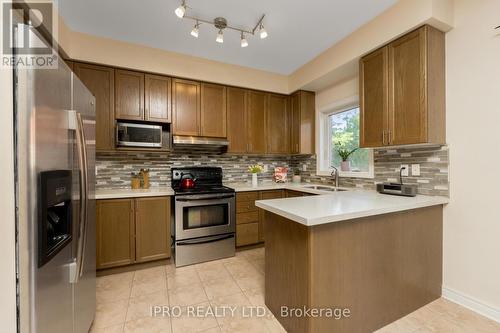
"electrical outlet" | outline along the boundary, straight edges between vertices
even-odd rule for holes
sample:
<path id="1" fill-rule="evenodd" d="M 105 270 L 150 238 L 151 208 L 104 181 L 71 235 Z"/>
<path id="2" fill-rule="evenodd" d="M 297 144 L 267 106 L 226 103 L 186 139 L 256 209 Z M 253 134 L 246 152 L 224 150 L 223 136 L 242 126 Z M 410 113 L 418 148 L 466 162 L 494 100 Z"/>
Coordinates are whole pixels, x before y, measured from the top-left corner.
<path id="1" fill-rule="evenodd" d="M 412 176 L 420 176 L 420 164 L 412 164 L 411 166 L 412 172 L 411 170 Z"/>
<path id="2" fill-rule="evenodd" d="M 307 166 L 308 165 L 304 164 L 302 166 L 302 171 L 305 172 L 307 171 Z"/>
<path id="3" fill-rule="evenodd" d="M 263 171 L 264 173 L 268 172 L 268 167 L 265 163 L 263 166 Z"/>
<path id="4" fill-rule="evenodd" d="M 401 168 L 405 168 L 405 169 L 401 171 L 401 175 L 406 177 L 409 176 L 409 165 L 403 164 L 402 163 Z"/>

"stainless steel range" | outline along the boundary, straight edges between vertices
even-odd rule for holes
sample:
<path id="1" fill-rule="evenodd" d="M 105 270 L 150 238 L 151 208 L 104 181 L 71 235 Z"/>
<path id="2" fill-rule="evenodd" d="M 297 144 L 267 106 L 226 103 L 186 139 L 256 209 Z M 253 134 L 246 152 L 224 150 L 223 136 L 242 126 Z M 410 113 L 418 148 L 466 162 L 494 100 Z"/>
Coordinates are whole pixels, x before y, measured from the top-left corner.
<path id="1" fill-rule="evenodd" d="M 222 185 L 222 169 L 217 167 L 191 167 L 187 168 L 171 168 L 172 187 L 175 192 L 175 215 L 173 231 L 175 262 L 176 266 L 181 266 L 228 257 L 235 256 L 235 191 Z M 184 188 L 182 180 L 187 176 L 195 181 L 191 188 Z"/>

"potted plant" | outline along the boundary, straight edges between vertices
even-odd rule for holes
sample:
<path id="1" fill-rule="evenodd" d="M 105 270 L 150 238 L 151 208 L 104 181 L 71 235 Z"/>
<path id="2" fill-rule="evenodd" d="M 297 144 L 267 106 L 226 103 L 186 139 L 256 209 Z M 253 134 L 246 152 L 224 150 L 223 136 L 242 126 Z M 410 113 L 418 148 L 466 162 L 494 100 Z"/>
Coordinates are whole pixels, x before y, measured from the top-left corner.
<path id="1" fill-rule="evenodd" d="M 301 181 L 301 173 L 299 168 L 295 168 L 293 169 L 293 173 L 292 182 L 295 183 L 300 183 Z"/>
<path id="2" fill-rule="evenodd" d="M 336 136 L 334 140 L 334 146 L 337 153 L 340 157 L 342 159 L 340 167 L 341 171 L 350 171 L 351 169 L 349 158 L 349 156 L 359 149 L 359 147 L 352 148 L 353 134 L 349 132 L 345 132 Z"/>
<path id="3" fill-rule="evenodd" d="M 263 168 L 261 165 L 255 164 L 257 165 L 251 165 L 248 167 L 248 171 L 252 174 L 252 185 L 253 187 L 257 187 L 258 185 L 258 180 L 257 176 L 259 172 L 260 173 L 263 172 Z"/>

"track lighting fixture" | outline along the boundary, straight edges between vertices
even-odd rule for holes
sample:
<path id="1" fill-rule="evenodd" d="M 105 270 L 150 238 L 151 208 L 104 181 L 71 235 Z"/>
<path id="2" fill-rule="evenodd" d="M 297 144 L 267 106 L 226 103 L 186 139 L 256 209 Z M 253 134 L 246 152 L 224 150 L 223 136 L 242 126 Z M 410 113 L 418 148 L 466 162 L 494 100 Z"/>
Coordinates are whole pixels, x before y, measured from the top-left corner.
<path id="1" fill-rule="evenodd" d="M 245 37 L 243 32 L 241 32 L 241 47 L 244 48 L 248 46 L 248 42 L 246 38 Z"/>
<path id="2" fill-rule="evenodd" d="M 261 39 L 265 39 L 268 35 L 267 31 L 264 28 L 263 24 L 261 22 L 260 27 L 260 37 Z"/>
<path id="3" fill-rule="evenodd" d="M 185 14 L 186 10 L 186 5 L 185 0 L 183 0 L 181 5 L 177 8 L 176 7 L 175 13 L 179 18 L 183 18 Z"/>
<path id="4" fill-rule="evenodd" d="M 181 5 L 175 9 L 175 14 L 180 18 L 188 19 L 192 20 L 196 22 L 190 34 L 197 39 L 199 36 L 199 28 L 201 23 L 209 24 L 214 26 L 218 31 L 216 39 L 216 42 L 223 43 L 224 39 L 224 29 L 228 29 L 240 32 L 241 37 L 240 39 L 241 47 L 243 48 L 248 46 L 246 35 L 250 35 L 254 36 L 258 30 L 260 38 L 263 39 L 267 37 L 268 35 L 267 31 L 264 29 L 263 20 L 266 15 L 262 15 L 253 29 L 249 29 L 237 28 L 237 27 L 228 25 L 227 20 L 222 17 L 216 17 L 213 21 L 204 19 L 197 17 L 187 15 L 187 9 L 189 8 L 186 3 L 186 0 L 182 0 Z"/>
<path id="5" fill-rule="evenodd" d="M 199 29 L 200 23 L 197 22 L 193 28 L 190 34 L 192 34 L 190 35 L 196 38 L 198 38 L 199 34 Z"/>
<path id="6" fill-rule="evenodd" d="M 223 43 L 224 39 L 223 41 L 223 31 L 224 30 L 220 29 L 217 35 L 216 42 L 221 43 Z"/>

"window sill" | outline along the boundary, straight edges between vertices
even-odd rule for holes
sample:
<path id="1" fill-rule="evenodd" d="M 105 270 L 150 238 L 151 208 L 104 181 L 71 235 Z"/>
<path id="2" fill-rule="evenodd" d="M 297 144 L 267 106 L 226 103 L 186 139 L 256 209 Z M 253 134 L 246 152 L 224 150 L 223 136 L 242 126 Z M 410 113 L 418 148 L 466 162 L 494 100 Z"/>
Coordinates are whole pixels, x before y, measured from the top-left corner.
<path id="1" fill-rule="evenodd" d="M 339 177 L 344 178 L 360 178 L 371 179 L 375 178 L 373 172 L 352 172 L 340 171 L 339 169 Z M 331 171 L 323 171 L 325 170 L 319 171 L 318 169 L 317 174 L 319 176 L 331 176 Z"/>

